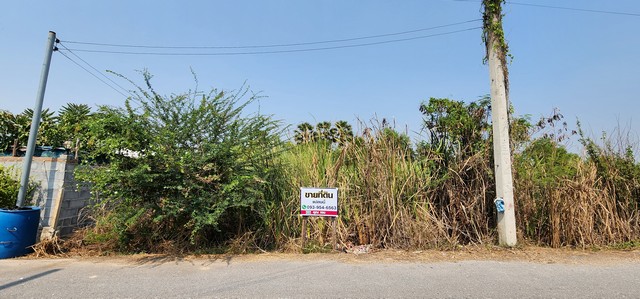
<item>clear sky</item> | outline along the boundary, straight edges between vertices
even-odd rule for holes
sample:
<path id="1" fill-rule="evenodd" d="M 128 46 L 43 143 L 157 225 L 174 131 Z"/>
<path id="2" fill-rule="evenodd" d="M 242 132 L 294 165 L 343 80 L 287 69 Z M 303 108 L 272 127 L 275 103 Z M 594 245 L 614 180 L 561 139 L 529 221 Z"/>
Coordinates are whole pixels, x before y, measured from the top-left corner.
<path id="1" fill-rule="evenodd" d="M 428 0 L 306 1 L 287 0 L 183 1 L 75 1 L 6 1 L 0 4 L 0 33 L 2 48 L 0 59 L 0 108 L 16 113 L 34 105 L 48 31 L 53 30 L 68 48 L 114 51 L 204 53 L 274 51 L 331 47 L 421 37 L 411 40 L 360 47 L 255 55 L 163 56 L 73 52 L 98 70 L 113 70 L 139 82 L 136 70 L 147 68 L 154 76 L 155 85 L 162 94 L 179 93 L 194 87 L 190 67 L 197 73 L 201 89 L 215 87 L 227 90 L 237 89 L 246 81 L 253 91 L 265 96 L 259 103 L 259 110 L 293 125 L 303 122 L 369 120 L 376 116 L 394 122 L 399 130 L 421 131 L 420 103 L 432 96 L 471 101 L 489 93 L 488 67 L 482 63 L 484 52 L 480 29 L 450 33 L 481 26 L 481 14 L 479 1 Z M 640 0 L 519 0 L 504 6 L 506 35 L 514 58 L 510 66 L 511 100 L 518 115 L 529 114 L 535 119 L 551 113 L 554 107 L 559 108 L 571 125 L 579 118 L 587 131 L 596 135 L 620 126 L 629 130 L 634 137 L 640 132 L 640 120 L 636 115 L 640 107 Z M 69 102 L 97 105 L 121 105 L 125 97 L 96 79 L 59 53 L 54 53 L 44 105 L 55 110 Z M 121 48 L 72 44 L 65 41 L 164 46 L 238 46 L 285 44 L 356 38 L 429 28 L 466 21 L 470 23 L 407 34 L 345 42 L 281 48 L 219 49 L 167 49 Z M 634 15 L 600 13 L 520 5 L 515 2 L 582 9 L 630 13 Z M 132 88 L 127 82 L 111 76 L 121 87 Z M 83 62 L 66 52 L 74 61 Z"/>

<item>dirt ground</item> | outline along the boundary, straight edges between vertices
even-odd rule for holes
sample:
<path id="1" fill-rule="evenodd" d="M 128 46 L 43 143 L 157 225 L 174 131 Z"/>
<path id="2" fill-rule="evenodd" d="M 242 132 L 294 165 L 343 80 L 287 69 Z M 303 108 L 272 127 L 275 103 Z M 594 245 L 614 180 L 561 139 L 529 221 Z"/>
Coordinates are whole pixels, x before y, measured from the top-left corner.
<path id="1" fill-rule="evenodd" d="M 260 253 L 231 255 L 232 254 L 208 255 L 187 255 L 183 256 L 148 254 L 96 256 L 92 254 L 75 253 L 71 254 L 51 255 L 33 254 L 22 257 L 26 259 L 43 258 L 74 258 L 100 261 L 115 260 L 140 264 L 200 260 L 268 261 L 289 260 L 307 261 L 312 260 L 333 260 L 346 263 L 424 263 L 474 261 L 511 261 L 550 264 L 556 263 L 567 264 L 595 264 L 600 265 L 634 262 L 640 262 L 640 249 L 623 250 L 605 249 L 594 249 L 548 248 L 532 246 L 526 246 L 515 248 L 506 248 L 495 246 L 466 246 L 451 250 L 418 250 L 414 251 L 394 250 L 371 250 L 355 253 L 338 251 L 327 253 L 311 253 L 307 254 L 295 253 L 264 252 Z"/>

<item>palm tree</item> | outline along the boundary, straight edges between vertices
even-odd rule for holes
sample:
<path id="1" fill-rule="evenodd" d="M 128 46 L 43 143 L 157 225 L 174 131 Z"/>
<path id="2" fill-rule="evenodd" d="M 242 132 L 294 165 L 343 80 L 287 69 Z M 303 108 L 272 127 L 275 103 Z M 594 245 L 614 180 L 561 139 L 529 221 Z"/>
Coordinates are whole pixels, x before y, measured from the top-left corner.
<path id="1" fill-rule="evenodd" d="M 316 140 L 317 138 L 317 132 L 314 131 L 314 127 L 309 123 L 305 122 L 298 125 L 296 130 L 294 132 L 294 138 L 297 144 L 301 144 L 311 142 Z"/>
<path id="2" fill-rule="evenodd" d="M 63 127 L 63 131 L 76 134 L 83 131 L 83 124 L 91 115 L 91 108 L 85 104 L 80 104 L 68 103 L 61 108 L 58 114 L 58 117 L 60 121 L 60 125 Z"/>
<path id="3" fill-rule="evenodd" d="M 49 145 L 53 146 L 60 145 L 60 140 L 57 128 L 58 119 L 53 112 L 52 112 L 48 108 L 41 110 L 41 115 L 36 144 L 43 145 Z M 34 110 L 29 108 L 17 115 L 16 120 L 18 127 L 18 137 L 20 145 L 26 145 L 30 131 Z"/>
<path id="4" fill-rule="evenodd" d="M 352 127 L 348 122 L 344 121 L 337 121 L 335 124 L 335 128 L 337 132 L 336 142 L 341 146 L 344 145 L 349 142 L 353 139 L 353 134 Z"/>
<path id="5" fill-rule="evenodd" d="M 330 122 L 326 121 L 322 122 L 321 122 L 316 125 L 316 130 L 318 134 L 319 139 L 332 143 L 336 140 L 335 139 L 336 130 L 332 129 L 331 124 Z"/>
<path id="6" fill-rule="evenodd" d="M 90 107 L 85 104 L 80 104 L 68 103 L 61 108 L 58 115 L 60 132 L 62 133 L 62 137 L 64 141 L 71 141 L 81 139 L 86 135 L 87 129 L 87 122 L 92 116 Z"/>

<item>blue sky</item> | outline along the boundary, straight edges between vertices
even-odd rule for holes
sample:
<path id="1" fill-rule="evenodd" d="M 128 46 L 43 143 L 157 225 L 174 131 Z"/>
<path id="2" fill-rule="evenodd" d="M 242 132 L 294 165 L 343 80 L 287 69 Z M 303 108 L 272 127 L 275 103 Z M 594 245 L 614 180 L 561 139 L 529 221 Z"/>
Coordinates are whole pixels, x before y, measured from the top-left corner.
<path id="1" fill-rule="evenodd" d="M 391 33 L 438 26 L 481 18 L 480 3 L 445 0 L 397 1 L 372 0 L 368 1 L 247 1 L 63 1 L 6 1 L 0 11 L 0 33 L 3 48 L 0 58 L 0 108 L 16 113 L 34 106 L 48 30 L 54 30 L 67 47 L 134 51 L 142 50 L 83 46 L 64 42 L 68 41 L 167 46 L 230 46 L 280 44 L 342 39 Z M 253 91 L 265 96 L 259 103 L 259 110 L 292 125 L 305 121 L 315 123 L 321 121 L 386 119 L 396 124 L 397 129 L 415 132 L 421 129 L 420 103 L 432 97 L 471 101 L 489 93 L 488 71 L 482 60 L 484 53 L 480 29 L 395 43 L 320 51 L 257 55 L 217 56 L 156 56 L 74 52 L 99 70 L 113 70 L 139 82 L 136 70 L 147 68 L 154 76 L 155 85 L 162 94 L 179 93 L 194 87 L 190 67 L 197 73 L 201 90 L 215 87 L 227 90 L 237 89 L 246 81 Z M 514 59 L 510 66 L 511 100 L 518 114 L 530 114 L 535 119 L 558 108 L 571 125 L 579 118 L 587 131 L 596 135 L 620 127 L 630 131 L 634 139 L 640 131 L 640 119 L 635 116 L 640 106 L 640 17 L 505 4 L 505 31 Z M 56 110 L 68 102 L 120 106 L 125 98 L 58 53 L 54 53 L 44 105 Z M 525 3 L 640 14 L 640 0 L 599 1 L 589 0 L 519 0 Z M 346 43 L 350 44 L 444 33 L 481 26 L 480 21 L 431 31 Z M 126 81 L 111 77 L 122 86 L 132 88 Z M 299 48 L 314 48 L 328 45 L 314 45 Z"/>

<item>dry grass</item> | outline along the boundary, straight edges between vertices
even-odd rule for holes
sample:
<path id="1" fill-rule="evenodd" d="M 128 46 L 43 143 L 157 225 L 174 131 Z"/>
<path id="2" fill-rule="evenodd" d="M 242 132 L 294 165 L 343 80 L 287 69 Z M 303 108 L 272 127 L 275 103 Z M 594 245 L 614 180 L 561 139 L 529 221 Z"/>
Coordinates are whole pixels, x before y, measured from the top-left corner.
<path id="1" fill-rule="evenodd" d="M 337 220 L 337 242 L 340 248 L 370 244 L 374 249 L 424 250 L 435 249 L 456 250 L 462 246 L 491 246 L 496 243 L 493 168 L 489 144 L 477 147 L 474 151 L 460 150 L 457 155 L 446 156 L 434 150 L 416 154 L 399 138 L 391 138 L 380 129 L 360 136 L 340 147 L 316 142 L 293 146 L 279 157 L 286 166 L 278 176 L 269 197 L 258 210 L 250 212 L 259 214 L 260 223 L 236 228 L 237 234 L 214 250 L 205 248 L 202 252 L 255 253 L 275 250 L 288 253 L 323 252 L 330 247 L 333 232 L 331 224 L 327 219 L 312 217 L 308 222 L 307 246 L 302 248 L 299 187 L 338 187 L 340 215 Z M 591 248 L 636 247 L 640 239 L 639 186 L 640 175 L 632 175 L 618 167 L 621 158 L 611 153 L 601 153 L 600 165 L 594 159 L 542 151 L 541 160 L 533 164 L 523 164 L 516 168 L 514 182 L 519 243 L 537 246 Z M 108 217 L 97 218 L 97 226 L 84 231 L 79 246 L 99 255 L 119 251 Z M 156 249 L 149 252 L 184 254 L 189 252 L 168 242 L 148 245 Z M 56 252 L 61 247 L 49 244 L 43 252 Z M 131 235 L 136 242 L 145 241 L 145 234 Z M 630 167 L 640 167 L 631 160 Z"/>
<path id="2" fill-rule="evenodd" d="M 283 157 L 290 165 L 287 175 L 290 189 L 274 214 L 283 226 L 272 230 L 281 232 L 280 238 L 276 238 L 276 248 L 291 248 L 290 242 L 300 242 L 294 238 L 300 236 L 301 218 L 297 216 L 299 207 L 297 188 L 301 186 L 338 187 L 340 191 L 340 215 L 337 228 L 339 244 L 371 244 L 377 248 L 414 249 L 430 248 L 447 249 L 462 245 L 496 244 L 493 172 L 490 155 L 485 149 L 464 157 L 455 157 L 445 165 L 438 160 L 442 158 L 433 152 L 418 159 L 393 139 L 386 139 L 378 132 L 338 149 L 315 143 L 296 146 Z M 614 246 L 640 240 L 640 217 L 638 211 L 639 198 L 631 197 L 638 189 L 636 180 L 620 180 L 624 176 L 613 168 L 604 175 L 592 160 L 571 156 L 570 162 L 554 160 L 558 167 L 576 169 L 570 175 L 543 169 L 521 168 L 515 176 L 515 190 L 519 236 L 521 242 L 554 247 L 572 246 L 581 248 Z M 331 239 L 332 232 L 326 220 L 317 218 L 310 221 L 308 239 L 318 244 L 327 244 Z M 536 181 L 531 179 L 534 171 L 541 172 L 542 179 Z"/>
<path id="3" fill-rule="evenodd" d="M 640 240 L 640 216 L 638 212 L 640 167 L 630 155 L 615 151 L 606 144 L 600 147 L 589 140 L 584 141 L 589 157 L 581 158 L 556 159 L 560 150 L 556 147 L 542 157 L 543 162 L 538 161 L 541 167 L 528 165 L 520 170 L 516 177 L 517 216 L 520 229 L 526 238 L 537 244 L 555 247 L 572 246 L 581 248 L 615 246 Z"/>
<path id="4" fill-rule="evenodd" d="M 338 187 L 340 191 L 340 215 L 337 226 L 338 244 L 371 244 L 378 248 L 451 248 L 461 244 L 483 244 L 494 239 L 492 213 L 492 182 L 488 170 L 487 153 L 483 152 L 452 164 L 445 170 L 445 176 L 429 162 L 440 158 L 436 156 L 418 159 L 401 143 L 392 138 L 385 138 L 379 130 L 374 134 L 355 141 L 337 149 L 318 143 L 299 145 L 286 153 L 284 158 L 289 164 L 287 176 L 290 180 L 287 185 L 295 192 L 288 192 L 285 200 L 279 203 L 279 209 L 274 213 L 284 226 L 272 231 L 282 231 L 280 247 L 290 242 L 290 236 L 300 236 L 301 218 L 297 216 L 299 208 L 299 198 L 295 190 L 301 186 Z M 309 232 L 308 239 L 319 244 L 325 244 L 330 241 L 332 232 L 327 220 L 320 218 L 314 218 L 309 221 Z"/>
<path id="5" fill-rule="evenodd" d="M 68 252 L 68 248 L 64 241 L 57 237 L 59 236 L 55 236 L 47 240 L 43 240 L 32 246 L 34 253 L 35 257 L 39 258 L 44 257 L 50 258 L 51 257 L 64 257 Z"/>

